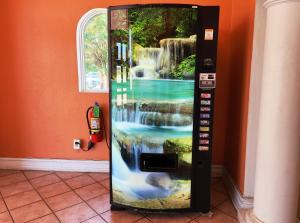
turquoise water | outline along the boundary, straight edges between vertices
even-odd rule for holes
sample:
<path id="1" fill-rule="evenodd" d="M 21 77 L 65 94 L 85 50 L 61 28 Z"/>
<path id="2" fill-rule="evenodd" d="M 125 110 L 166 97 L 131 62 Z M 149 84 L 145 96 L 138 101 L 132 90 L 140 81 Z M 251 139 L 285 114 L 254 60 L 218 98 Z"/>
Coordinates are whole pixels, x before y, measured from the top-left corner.
<path id="1" fill-rule="evenodd" d="M 168 139 L 187 137 L 192 137 L 192 133 L 193 129 L 192 124 L 177 126 L 166 124 L 163 119 L 171 116 L 171 120 L 181 120 L 186 118 L 187 114 L 181 114 L 179 110 L 173 111 L 169 115 L 162 116 L 159 111 L 152 110 L 150 111 L 140 111 L 140 104 L 149 102 L 153 103 L 158 102 L 160 106 L 168 106 L 168 103 L 174 103 L 179 106 L 183 104 L 192 104 L 194 99 L 194 81 L 186 80 L 182 81 L 178 80 L 133 80 L 133 88 L 130 90 L 130 82 L 123 84 L 118 84 L 112 80 L 112 90 L 113 108 L 112 117 L 119 117 L 117 114 L 128 117 L 135 117 L 131 119 L 116 118 L 112 120 L 112 128 L 113 132 L 112 141 L 112 152 L 113 156 L 112 165 L 112 182 L 114 190 L 113 193 L 117 193 L 122 194 L 125 198 L 128 196 L 136 202 L 141 202 L 151 199 L 160 198 L 166 198 L 181 189 L 185 193 L 189 193 L 190 188 L 177 183 L 178 180 L 181 180 L 180 176 L 171 177 L 169 173 L 165 172 L 158 172 L 152 173 L 139 170 L 139 157 L 141 153 L 163 153 L 163 143 Z M 133 101 L 136 105 L 134 109 L 129 109 L 125 106 L 116 106 L 115 102 L 117 94 L 126 94 L 128 99 Z M 165 123 L 165 125 L 155 124 L 148 125 L 147 122 L 143 122 L 137 117 L 161 119 L 161 123 Z M 159 182 L 165 182 L 164 187 L 149 182 L 150 175 Z M 130 159 L 123 157 L 125 144 L 130 146 L 130 151 L 127 155 Z M 125 134 L 130 137 L 124 139 L 118 132 Z M 140 207 L 144 206 L 140 203 Z M 189 183 L 184 184 L 189 186 Z M 153 208 L 156 208 L 154 204 Z M 186 181 L 191 181 L 184 179 Z"/>
<path id="2" fill-rule="evenodd" d="M 139 137 L 143 137 L 150 138 L 156 141 L 163 141 L 169 138 L 184 137 L 191 137 L 192 135 L 192 130 L 193 128 L 191 124 L 191 126 L 179 127 L 164 127 L 150 126 L 138 124 L 137 123 L 119 122 L 117 123 L 113 122 L 113 124 L 116 128 L 129 135 L 138 135 Z"/>
<path id="3" fill-rule="evenodd" d="M 194 81 L 192 80 L 145 80 L 140 79 L 140 80 L 135 79 L 133 82 L 133 87 L 134 88 L 130 89 L 130 81 L 124 84 L 117 84 L 116 81 L 112 81 L 112 95 L 114 100 L 117 92 L 117 88 L 121 88 L 123 91 L 123 88 L 127 88 L 128 99 L 146 100 L 161 101 L 180 100 L 193 100 L 194 96 Z"/>

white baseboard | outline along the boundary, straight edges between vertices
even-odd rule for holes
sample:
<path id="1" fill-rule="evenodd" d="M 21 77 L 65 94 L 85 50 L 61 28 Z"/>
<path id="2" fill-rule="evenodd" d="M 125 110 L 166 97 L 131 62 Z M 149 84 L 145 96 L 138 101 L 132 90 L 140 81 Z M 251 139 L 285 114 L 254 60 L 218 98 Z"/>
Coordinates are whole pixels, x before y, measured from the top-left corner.
<path id="1" fill-rule="evenodd" d="M 102 161 L 80 160 L 53 159 L 19 158 L 0 158 L 0 169 L 28 170 L 32 170 L 55 171 L 64 171 L 85 172 L 109 172 L 109 161 Z M 222 177 L 224 170 L 223 166 L 219 165 L 212 165 L 212 177 Z"/>
<path id="2" fill-rule="evenodd" d="M 253 200 L 254 199 L 250 198 L 243 197 L 236 185 L 235 185 L 233 180 L 227 170 L 224 169 L 223 173 L 223 177 L 227 188 L 231 198 L 234 205 L 237 210 L 254 208 L 253 207 Z"/>
<path id="3" fill-rule="evenodd" d="M 0 158 L 0 169 L 4 169 L 25 170 L 32 170 L 55 171 L 65 171 L 88 172 L 109 172 L 109 161 L 103 161 L 81 160 L 76 160 L 54 159 L 41 159 L 19 158 Z"/>

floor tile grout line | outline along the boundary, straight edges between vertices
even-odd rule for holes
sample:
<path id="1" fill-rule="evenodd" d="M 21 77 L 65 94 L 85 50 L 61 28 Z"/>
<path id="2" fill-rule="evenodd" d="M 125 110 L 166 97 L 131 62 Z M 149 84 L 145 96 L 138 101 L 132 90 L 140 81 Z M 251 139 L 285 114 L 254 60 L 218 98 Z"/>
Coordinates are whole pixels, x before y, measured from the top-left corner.
<path id="1" fill-rule="evenodd" d="M 10 176 L 15 175 L 22 173 L 21 174 L 26 178 L 22 180 L 16 182 L 10 183 L 9 184 L 0 186 L 1 187 L 3 187 L 10 186 L 10 185 L 22 182 L 27 181 L 27 179 L 21 170 L 20 172 L 8 175 L 6 176 Z M 0 178 L 1 180 L 1 176 Z"/>
<path id="2" fill-rule="evenodd" d="M 86 200 L 87 205 L 93 210 L 106 222 L 108 222 L 102 217 L 102 213 L 103 214 L 107 212 L 111 210 L 107 210 L 101 213 L 99 213 L 90 205 L 89 205 L 88 201 L 92 200 L 93 199 L 97 198 L 101 196 L 104 196 L 106 194 L 103 194 L 99 195 L 93 198 Z"/>
<path id="3" fill-rule="evenodd" d="M 213 209 L 222 204 L 229 200 L 230 202 L 230 198 L 226 198 L 226 199 L 220 202 L 215 204 L 216 205 L 211 205 L 211 209 Z"/>
<path id="4" fill-rule="evenodd" d="M 109 179 L 109 176 L 106 178 L 99 181 L 94 178 L 94 177 L 90 175 L 92 173 L 90 172 L 86 173 L 97 182 L 99 182 Z M 96 173 L 101 173 L 99 172 L 93 172 Z M 101 172 L 102 173 L 106 174 L 107 173 Z M 109 174 L 108 172 L 107 174 Z"/>
<path id="5" fill-rule="evenodd" d="M 88 172 L 80 172 L 81 174 L 76 176 L 64 179 L 65 178 L 60 177 L 57 173 L 63 172 L 65 171 L 54 171 L 54 174 L 60 178 L 60 179 L 64 181 L 68 180 L 81 176 L 85 174 L 88 174 Z M 73 173 L 71 170 L 70 173 Z M 68 172 L 67 170 L 66 172 Z"/>
<path id="6" fill-rule="evenodd" d="M 216 210 L 229 217 L 233 219 L 238 220 L 238 217 L 234 217 L 228 214 L 216 207 L 213 209 Z M 215 213 L 214 211 L 213 214 Z M 236 209 L 235 208 L 235 210 L 236 210 Z"/>
<path id="7" fill-rule="evenodd" d="M 5 199 L 9 197 L 6 197 L 4 198 L 3 194 L 0 192 L 2 196 L 3 201 L 4 201 L 8 211 L 13 211 L 19 208 L 21 208 L 34 203 L 41 201 L 42 200 L 39 200 L 32 202 L 28 204 L 21 205 L 21 206 L 10 209 L 6 203 Z M 28 182 L 32 187 L 32 189 L 30 190 L 35 191 L 33 187 L 28 180 L 24 174 L 23 172 L 24 178 L 25 176 L 25 181 L 22 181 L 23 182 L 27 181 L 25 182 Z M 22 193 L 22 192 L 18 193 L 15 195 Z M 29 191 L 25 191 L 23 192 L 27 192 Z M 12 196 L 14 196 L 13 194 Z"/>
<path id="8" fill-rule="evenodd" d="M 230 196 L 226 193 L 213 189 L 211 189 L 215 192 L 217 192 L 222 194 L 228 197 Z"/>
<path id="9" fill-rule="evenodd" d="M 194 220 L 198 218 L 201 214 L 199 211 L 199 215 L 195 216 L 197 217 L 192 217 L 185 215 L 186 216 L 189 218 L 191 219 L 189 220 Z"/>
<path id="10" fill-rule="evenodd" d="M 32 185 L 34 184 L 30 184 L 35 188 L 33 189 L 37 189 L 36 190 L 41 188 L 47 186 L 57 183 L 62 182 L 60 181 L 57 182 L 48 184 L 42 186 L 36 187 Z M 30 183 L 31 183 L 31 182 L 30 181 Z"/>
<path id="11" fill-rule="evenodd" d="M 72 190 L 73 189 L 69 188 L 71 190 L 58 194 L 47 197 L 44 198 L 43 196 L 44 200 L 58 196 L 63 195 L 72 191 Z M 49 185 L 48 184 L 48 186 L 49 186 Z"/>
<path id="12" fill-rule="evenodd" d="M 83 199 L 82 199 L 85 204 L 90 208 L 98 215 L 99 215 L 101 219 L 103 219 L 106 223 L 107 221 L 99 214 L 98 213 L 98 212 L 88 204 L 88 202 Z M 72 189 L 75 194 L 81 198 L 80 196 L 76 191 Z M 100 194 L 99 196 L 101 196 Z M 93 199 L 92 197 L 91 199 Z"/>
<path id="13" fill-rule="evenodd" d="M 1 180 L 1 177 L 5 177 L 11 175 L 16 174 L 22 171 L 19 170 L 10 170 L 13 171 L 17 171 L 13 173 L 4 174 L 6 175 L 1 175 L 0 178 Z M 2 170 L 3 170 L 3 169 L 2 168 Z"/>
<path id="14" fill-rule="evenodd" d="M 70 179 L 64 180 L 60 177 L 58 177 L 60 176 L 56 174 L 56 176 L 60 179 L 70 188 L 71 188 L 72 191 L 75 190 L 83 188 L 91 185 L 97 183 L 95 180 L 94 182 L 80 187 L 76 188 L 72 188 L 66 181 Z M 72 177 L 71 179 L 73 179 Z"/>
<path id="15" fill-rule="evenodd" d="M 96 217 L 98 214 L 99 216 L 99 217 L 104 220 L 106 222 L 104 218 L 100 215 L 98 213 L 98 212 L 91 207 L 85 200 L 80 197 L 80 196 L 75 190 L 79 189 L 77 188 L 78 189 L 73 189 L 70 185 L 71 190 L 84 202 L 82 202 L 79 204 L 84 203 L 96 213 Z M 57 176 L 61 179 L 58 174 Z M 83 221 L 82 222 L 86 221 L 85 220 Z M 92 185 L 91 183 L 90 185 Z M 87 184 L 86 186 L 88 186 Z M 92 197 L 91 199 L 93 199 Z M 72 207 L 71 205 L 70 207 Z M 95 217 L 94 215 L 93 217 Z M 89 219 L 85 219 L 87 220 Z"/>
<path id="16" fill-rule="evenodd" d="M 44 200 L 41 200 L 43 199 L 39 200 L 38 200 L 25 205 L 20 206 L 9 210 L 12 211 L 13 211 L 17 209 L 22 208 L 29 205 L 37 203 Z"/>
<path id="17" fill-rule="evenodd" d="M 32 219 L 25 222 L 23 223 L 31 223 L 29 222 L 34 221 L 40 219 L 49 215 L 53 214 L 55 213 L 51 213 L 49 214 L 50 213 L 43 215 L 37 218 Z M 58 218 L 55 216 L 58 220 L 60 222 Z"/>
<path id="18" fill-rule="evenodd" d="M 86 174 L 87 175 L 92 178 L 95 182 L 95 183 L 99 183 L 104 187 L 107 189 L 101 182 L 105 180 L 109 179 L 109 177 L 104 179 L 100 181 L 99 181 L 95 179 L 91 176 L 88 174 L 91 172 L 80 172 L 81 174 L 76 176 L 65 179 L 58 176 L 56 173 L 60 171 L 52 171 L 52 172 L 38 177 L 32 178 L 29 179 L 25 174 L 24 172 L 27 171 L 31 171 L 29 170 L 18 170 L 18 172 L 7 174 L 9 175 L 0 176 L 0 180 L 2 176 L 3 177 L 12 175 L 22 173 L 24 175 L 25 179 L 17 182 L 11 183 L 7 185 L 0 186 L 0 187 L 4 187 L 9 186 L 16 183 L 19 183 L 27 181 L 29 182 L 35 179 L 36 179 L 53 174 L 54 174 L 58 177 L 65 183 L 69 186 L 66 181 Z M 51 185 L 56 183 L 50 183 L 52 184 L 42 185 L 44 186 L 35 187 L 31 184 L 33 187 L 34 188 L 39 188 Z M 31 170 L 34 171 L 39 171 L 37 170 Z M 75 188 L 77 189 L 81 188 L 80 186 L 79 188 Z M 58 183 L 60 182 L 55 182 Z M 87 184 L 86 186 L 88 186 Z"/>
<path id="19" fill-rule="evenodd" d="M 107 191 L 104 193 L 102 193 L 96 196 L 85 200 L 85 199 L 81 197 L 81 195 L 74 191 L 81 199 L 86 201 L 86 202 L 95 198 L 106 194 L 110 192 L 108 191 Z"/>
<path id="20" fill-rule="evenodd" d="M 80 202 L 69 206 L 55 211 L 53 210 L 52 209 L 50 210 L 54 212 L 52 213 L 56 213 L 67 209 L 75 206 L 81 204 L 85 202 L 82 201 Z"/>
<path id="21" fill-rule="evenodd" d="M 94 182 L 94 183 L 83 186 L 75 189 L 72 188 L 68 185 L 72 190 L 75 190 L 82 189 L 82 188 L 90 186 L 94 184 L 97 184 L 102 187 L 106 190 L 109 191 L 108 189 L 98 182 Z"/>
<path id="22" fill-rule="evenodd" d="M 96 183 L 98 182 L 93 182 L 93 183 L 82 186 L 77 188 L 73 188 L 68 184 L 66 183 L 68 182 L 64 182 L 73 190 L 75 190 L 83 188 L 87 186 L 89 186 Z M 106 188 L 105 187 L 105 189 L 106 189 Z"/>
<path id="23" fill-rule="evenodd" d="M 230 197 L 229 193 L 225 192 L 221 192 L 221 191 L 215 189 L 211 189 L 211 191 L 217 192 L 224 195 L 229 198 L 230 198 Z"/>
<path id="24" fill-rule="evenodd" d="M 76 178 L 76 177 L 64 180 L 55 173 L 56 176 L 69 186 L 72 190 L 76 190 L 87 186 L 91 185 L 95 183 L 98 183 L 91 177 L 94 182 L 77 188 L 72 188 L 72 186 L 70 186 L 67 182 L 68 180 Z M 83 174 L 79 176 L 85 175 Z M 88 175 L 87 173 L 86 175 Z M 78 175 L 77 177 L 79 177 Z"/>
<path id="25" fill-rule="evenodd" d="M 37 177 L 31 178 L 30 178 L 24 173 L 27 171 L 39 171 L 37 170 L 25 170 L 23 171 L 22 171 L 24 175 L 25 175 L 28 180 L 32 180 L 47 176 L 53 174 L 53 172 L 48 173 Z"/>
<path id="26" fill-rule="evenodd" d="M 63 182 L 70 190 L 64 192 L 59 194 L 48 196 L 50 197 L 43 197 L 45 200 L 51 198 L 62 195 L 68 193 L 72 191 L 74 191 L 71 187 L 64 182 L 63 181 L 59 181 L 61 182 L 53 183 L 55 184 Z M 106 194 L 104 193 L 102 194 L 96 196 L 96 197 Z M 77 189 L 81 189 L 87 186 L 84 186 Z M 50 184 L 51 185 L 44 186 L 46 187 L 52 185 L 54 184 Z M 94 198 L 91 198 L 87 200 L 93 199 Z M 86 185 L 88 186 L 92 185 L 91 183 L 90 185 Z M 79 197 L 82 199 L 80 195 Z M 107 190 L 106 187 L 105 189 Z M 109 192 L 108 190 L 107 193 Z M 38 189 L 40 189 L 39 187 Z M 76 188 L 75 190 L 77 190 Z"/>
<path id="27" fill-rule="evenodd" d="M 9 210 L 13 211 L 19 208 L 21 208 L 28 205 L 39 202 L 40 201 L 42 201 L 42 199 L 38 200 L 37 200 L 30 203 L 26 204 L 16 207 L 9 209 Z M 30 191 L 35 191 L 36 192 L 34 189 Z M 40 198 L 41 198 L 39 194 L 38 194 Z M 27 190 L 26 192 L 28 192 Z"/>
<path id="28" fill-rule="evenodd" d="M 146 218 L 152 222 L 149 218 L 146 217 L 148 216 L 138 211 L 136 213 L 140 214 L 141 216 L 142 214 L 142 217 L 135 221 L 132 222 L 134 223 L 144 218 Z M 100 214 L 97 215 L 100 215 L 103 219 L 102 214 L 104 214 L 110 211 L 112 212 L 112 210 L 108 209 L 110 210 L 105 211 Z M 134 210 L 122 210 L 120 211 L 125 211 L 134 212 Z M 104 218 L 105 222 L 108 222 L 105 220 Z"/>
<path id="29" fill-rule="evenodd" d="M 27 181 L 26 179 L 12 183 L 7 184 L 7 185 L 0 186 L 0 188 L 1 188 L 13 185 L 14 184 L 21 183 Z"/>
<path id="30" fill-rule="evenodd" d="M 149 216 L 145 216 L 145 218 L 151 222 L 154 222 L 149 218 L 147 217 Z"/>
<path id="31" fill-rule="evenodd" d="M 28 191 L 23 191 L 26 192 L 33 191 L 37 192 L 41 199 L 27 204 L 23 205 L 10 209 L 11 211 L 15 210 L 19 208 L 21 208 L 25 206 L 29 206 L 28 205 L 36 203 L 41 201 L 45 201 L 38 191 L 34 188 L 32 188 L 32 189 Z M 6 197 L 4 198 L 3 196 L 3 200 L 16 195 L 23 193 L 24 192 L 20 192 L 14 195 L 8 196 L 10 197 Z"/>
<path id="32" fill-rule="evenodd" d="M 219 183 L 221 182 L 223 184 L 225 191 L 226 192 L 222 192 L 220 191 L 215 189 L 211 189 L 214 190 L 216 192 L 221 193 L 222 193 L 222 194 L 227 196 L 227 199 L 220 203 L 216 205 L 215 205 L 214 209 L 216 209 L 226 215 L 232 218 L 237 220 L 237 217 L 232 216 L 220 209 L 219 207 L 225 203 L 229 201 L 230 202 L 232 202 L 230 198 L 230 195 L 228 193 L 228 191 L 227 191 L 224 183 L 222 179 Z M 234 208 L 236 207 L 233 207 L 235 211 L 238 211 Z"/>
<path id="33" fill-rule="evenodd" d="M 112 210 L 109 210 L 111 209 L 107 210 L 101 213 L 101 215 L 106 213 Z"/>
<path id="34" fill-rule="evenodd" d="M 141 215 L 142 217 L 132 222 L 133 223 L 135 223 L 139 221 L 144 218 L 146 217 L 143 215 Z M 140 213 L 139 212 L 139 214 L 140 214 Z"/>
<path id="35" fill-rule="evenodd" d="M 48 186 L 54 184 L 58 183 L 62 181 L 62 179 L 57 176 L 56 172 L 53 171 L 51 174 L 44 175 L 36 178 L 30 179 L 25 176 L 27 178 L 27 182 L 28 180 L 32 186 L 36 189 L 37 189 Z M 50 175 L 54 175 L 60 179 L 60 181 L 44 185 L 35 187 L 31 182 L 33 180 L 47 176 L 48 176 Z"/>
<path id="36" fill-rule="evenodd" d="M 57 217 L 54 211 L 52 211 L 52 210 L 45 200 L 44 199 L 39 192 L 35 187 L 33 187 L 32 183 L 31 183 L 25 174 L 24 174 L 26 179 L 27 179 L 30 185 L 31 185 L 41 198 L 42 200 L 49 209 L 51 212 L 52 213 L 53 213 L 56 218 L 57 218 L 60 223 L 61 223 L 60 218 L 59 220 L 58 215 Z"/>
<path id="37" fill-rule="evenodd" d="M 237 220 L 237 217 L 232 216 L 222 210 L 217 207 L 214 208 L 226 215 Z M 236 210 L 235 207 L 234 210 Z M 224 201 L 223 203 L 225 203 Z"/>
<path id="38" fill-rule="evenodd" d="M 103 181 L 110 179 L 108 178 L 101 180 L 100 181 L 92 177 L 91 176 L 92 179 L 99 183 Z"/>
<path id="39" fill-rule="evenodd" d="M 35 191 L 34 188 L 29 189 L 31 190 L 27 190 L 20 192 L 19 192 L 15 194 L 14 194 L 4 197 L 2 194 L 3 198 L 4 199 L 11 198 L 11 197 L 20 195 L 20 194 L 32 191 Z"/>
<path id="40" fill-rule="evenodd" d="M 4 197 L 3 197 L 1 192 L 0 191 L 0 196 L 2 199 L 6 207 L 7 211 L 13 222 L 15 222 L 10 212 L 10 210 L 9 210 L 7 205 L 4 199 Z M 4 211 L 3 213 L 5 213 Z"/>
<path id="41" fill-rule="evenodd" d="M 108 222 L 104 220 L 106 219 L 103 219 L 97 212 L 97 215 L 82 221 L 79 222 L 82 223 L 83 223 L 98 216 L 107 223 Z"/>
<path id="42" fill-rule="evenodd" d="M 108 188 L 100 182 L 99 182 L 102 186 L 108 190 L 110 190 L 110 188 Z"/>
<path id="43" fill-rule="evenodd" d="M 64 179 L 60 177 L 59 177 L 60 176 L 56 173 L 60 171 L 51 171 L 53 172 L 37 177 L 29 179 L 26 175 L 27 181 L 31 181 L 35 179 L 41 178 L 52 174 L 56 176 L 62 181 L 68 185 L 69 186 L 65 181 L 68 180 L 81 176 L 85 174 L 88 174 L 83 172 L 82 174 L 81 174 L 77 176 L 66 179 Z M 38 189 L 39 188 L 51 185 L 52 184 L 54 184 L 56 183 L 51 183 L 51 184 L 43 185 L 44 186 L 35 187 L 32 185 L 33 187 Z M 90 177 L 94 180 L 91 176 Z M 24 175 L 26 174 L 24 173 L 23 173 Z M 58 183 L 60 182 L 55 182 Z"/>
<path id="44" fill-rule="evenodd" d="M 6 208 L 4 211 L 0 212 L 0 214 L 2 214 L 8 211 L 8 209 L 6 205 L 3 197 L 1 197 L 1 192 L 0 195 L 0 201 L 3 200 L 4 205 Z"/>
<path id="45" fill-rule="evenodd" d="M 228 201 L 232 201 L 228 198 L 227 199 L 219 203 L 213 207 L 212 208 L 212 209 L 216 208 L 221 205 Z"/>

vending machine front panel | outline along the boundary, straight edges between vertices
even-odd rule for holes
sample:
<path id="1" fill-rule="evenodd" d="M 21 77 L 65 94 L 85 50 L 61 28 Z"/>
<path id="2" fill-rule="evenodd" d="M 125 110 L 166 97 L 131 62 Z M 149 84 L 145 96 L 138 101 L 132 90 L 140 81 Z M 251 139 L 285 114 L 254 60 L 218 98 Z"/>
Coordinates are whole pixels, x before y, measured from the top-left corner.
<path id="1" fill-rule="evenodd" d="M 157 210 L 192 209 L 193 202 L 192 193 L 192 183 L 195 182 L 193 163 L 199 156 L 200 141 L 208 148 L 206 152 L 210 153 L 210 139 L 198 140 L 200 111 L 198 107 L 200 96 L 198 71 L 200 71 L 198 58 L 201 56 L 198 52 L 199 33 L 202 32 L 199 6 L 183 5 L 158 4 L 156 5 L 137 5 L 110 7 L 108 13 L 109 17 L 110 73 L 111 152 L 111 202 L 112 206 L 142 209 Z M 213 100 L 209 91 L 204 96 L 205 107 L 209 108 Z M 201 117 L 210 120 L 209 112 L 201 113 Z M 214 34 L 206 33 L 206 38 L 211 39 Z M 207 160 L 206 168 L 210 168 L 210 160 Z M 195 114 L 198 116 L 195 124 Z M 210 179 L 202 178 L 206 181 Z"/>

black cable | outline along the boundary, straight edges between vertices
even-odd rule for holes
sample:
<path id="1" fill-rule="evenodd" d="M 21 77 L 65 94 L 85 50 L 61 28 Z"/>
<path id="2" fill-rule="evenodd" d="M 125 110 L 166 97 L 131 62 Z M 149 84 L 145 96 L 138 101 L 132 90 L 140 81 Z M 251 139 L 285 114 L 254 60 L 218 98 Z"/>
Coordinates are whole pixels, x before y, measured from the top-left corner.
<path id="1" fill-rule="evenodd" d="M 89 121 L 89 112 L 92 108 L 93 110 L 93 106 L 91 106 L 87 109 L 86 114 L 86 119 L 89 130 L 89 134 L 91 131 L 91 129 Z"/>
<path id="2" fill-rule="evenodd" d="M 89 111 L 94 108 L 91 106 L 87 109 L 86 114 L 86 119 L 89 131 L 89 134 L 91 134 L 91 128 L 89 120 Z M 94 144 L 90 139 L 88 143 L 87 149 L 82 148 L 80 149 L 86 152 L 90 150 L 94 145 Z"/>
<path id="3" fill-rule="evenodd" d="M 105 141 L 108 148 L 110 151 L 110 147 L 109 144 L 107 140 L 107 136 L 105 124 L 104 120 L 104 116 L 101 110 L 100 113 L 101 119 L 104 129 Z"/>
<path id="4" fill-rule="evenodd" d="M 88 149 L 81 148 L 81 150 L 86 152 L 90 150 L 87 148 Z"/>

